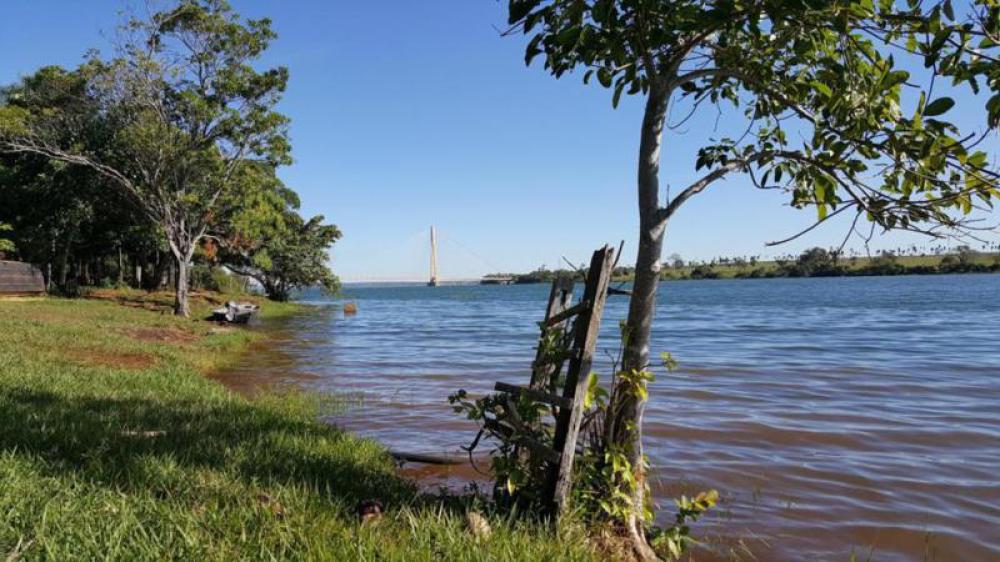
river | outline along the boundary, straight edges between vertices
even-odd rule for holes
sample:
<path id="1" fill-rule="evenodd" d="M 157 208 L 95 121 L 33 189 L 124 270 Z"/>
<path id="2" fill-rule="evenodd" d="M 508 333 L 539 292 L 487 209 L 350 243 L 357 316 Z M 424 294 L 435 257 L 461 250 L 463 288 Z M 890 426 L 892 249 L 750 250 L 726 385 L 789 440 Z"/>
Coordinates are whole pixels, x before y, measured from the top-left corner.
<path id="1" fill-rule="evenodd" d="M 651 389 L 645 429 L 655 494 L 669 515 L 672 496 L 715 487 L 725 498 L 719 508 L 697 525 L 696 533 L 706 540 L 706 559 L 786 560 L 874 560 L 1000 561 L 1000 275 L 948 276 L 686 281 L 662 284 L 651 350 L 672 352 L 681 365 L 674 373 L 658 372 Z M 319 294 L 305 293 L 303 301 L 315 305 L 279 326 L 279 343 L 223 377 L 232 385 L 289 379 L 307 388 L 349 397 L 353 406 L 330 420 L 395 448 L 415 452 L 453 451 L 473 438 L 476 428 L 453 413 L 445 397 L 461 387 L 474 394 L 488 392 L 496 381 L 526 383 L 548 286 L 348 286 L 343 292 L 359 306 L 358 314 L 346 316 Z M 616 352 L 618 321 L 626 316 L 626 297 L 611 296 L 604 317 L 597 370 L 607 376 L 608 354 Z"/>

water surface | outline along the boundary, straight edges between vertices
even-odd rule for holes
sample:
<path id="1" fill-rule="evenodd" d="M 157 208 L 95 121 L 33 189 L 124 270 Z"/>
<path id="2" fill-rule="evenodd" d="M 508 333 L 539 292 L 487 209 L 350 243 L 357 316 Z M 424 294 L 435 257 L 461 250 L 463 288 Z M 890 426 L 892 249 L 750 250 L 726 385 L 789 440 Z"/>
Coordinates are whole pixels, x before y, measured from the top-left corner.
<path id="1" fill-rule="evenodd" d="M 699 528 L 719 560 L 750 551 L 760 560 L 863 560 L 997 561 L 1000 552 L 1000 275 L 689 281 L 662 284 L 652 344 L 653 352 L 671 351 L 681 363 L 678 371 L 658 373 L 647 412 L 646 444 L 652 462 L 655 493 L 669 513 L 673 496 L 716 487 L 726 500 Z M 316 306 L 285 323 L 282 344 L 226 376 L 231 381 L 250 376 L 291 377 L 306 388 L 354 396 L 358 405 L 333 421 L 401 450 L 430 452 L 453 451 L 473 437 L 476 428 L 453 414 L 445 399 L 452 391 L 488 392 L 496 381 L 525 384 L 548 287 L 538 286 L 348 287 L 344 291 L 358 303 L 359 314 L 346 317 L 316 294 L 304 298 Z M 624 297 L 610 297 L 602 330 L 598 370 L 607 375 L 607 353 L 615 354 L 617 323 L 627 312 Z"/>

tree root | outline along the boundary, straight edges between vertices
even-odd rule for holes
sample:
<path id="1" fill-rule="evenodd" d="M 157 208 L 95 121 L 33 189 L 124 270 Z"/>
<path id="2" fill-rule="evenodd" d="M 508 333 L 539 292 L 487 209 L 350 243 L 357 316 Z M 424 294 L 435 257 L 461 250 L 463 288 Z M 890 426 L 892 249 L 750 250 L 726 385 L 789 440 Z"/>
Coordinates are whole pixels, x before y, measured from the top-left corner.
<path id="1" fill-rule="evenodd" d="M 640 522 L 639 517 L 634 514 L 628 518 L 626 526 L 633 550 L 638 559 L 644 562 L 660 562 L 660 559 L 650 545 L 645 536 L 642 523 Z"/>

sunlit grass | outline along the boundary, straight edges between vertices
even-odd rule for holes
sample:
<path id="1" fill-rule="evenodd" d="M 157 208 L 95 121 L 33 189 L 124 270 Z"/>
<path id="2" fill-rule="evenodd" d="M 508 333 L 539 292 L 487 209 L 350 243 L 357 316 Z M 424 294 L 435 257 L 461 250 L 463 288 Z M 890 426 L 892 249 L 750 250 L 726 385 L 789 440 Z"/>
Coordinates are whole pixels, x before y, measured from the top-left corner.
<path id="1" fill-rule="evenodd" d="M 556 534 L 533 524 L 507 522 L 489 513 L 493 534 L 488 542 L 474 539 L 463 525 L 464 500 L 439 500 L 420 496 L 412 486 L 396 477 L 392 460 L 381 445 L 315 422 L 319 401 L 298 393 L 271 394 L 249 402 L 202 376 L 204 370 L 231 360 L 258 335 L 245 330 L 213 331 L 213 324 L 183 319 L 114 301 L 44 299 L 31 301 L 0 301 L 0 557 L 10 560 L 437 560 L 588 560 L 594 557 L 581 530 L 568 524 Z M 361 526 L 356 515 L 357 502 L 375 498 L 385 503 L 386 515 L 379 522 Z M 294 313 L 294 305 L 265 304 L 264 315 Z"/>

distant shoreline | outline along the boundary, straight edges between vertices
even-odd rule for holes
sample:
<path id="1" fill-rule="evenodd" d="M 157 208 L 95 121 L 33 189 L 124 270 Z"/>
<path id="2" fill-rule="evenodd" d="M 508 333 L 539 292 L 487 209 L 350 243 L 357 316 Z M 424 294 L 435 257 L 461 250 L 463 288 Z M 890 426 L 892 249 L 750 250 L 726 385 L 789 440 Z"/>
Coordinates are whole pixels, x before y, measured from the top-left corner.
<path id="1" fill-rule="evenodd" d="M 873 257 L 837 257 L 835 253 L 815 247 L 796 258 L 761 261 L 741 258 L 724 259 L 692 264 L 662 265 L 661 280 L 668 281 L 714 279 L 757 279 L 780 278 L 835 277 L 857 277 L 978 273 L 1000 273 L 1000 253 L 965 250 L 944 254 L 927 254 L 907 256 L 898 256 L 888 253 Z M 580 271 L 564 270 L 538 270 L 524 274 L 505 274 L 514 278 L 513 285 L 547 283 L 558 277 L 569 276 L 582 278 Z M 633 268 L 621 267 L 616 269 L 613 281 L 618 282 L 628 282 L 634 279 Z"/>

